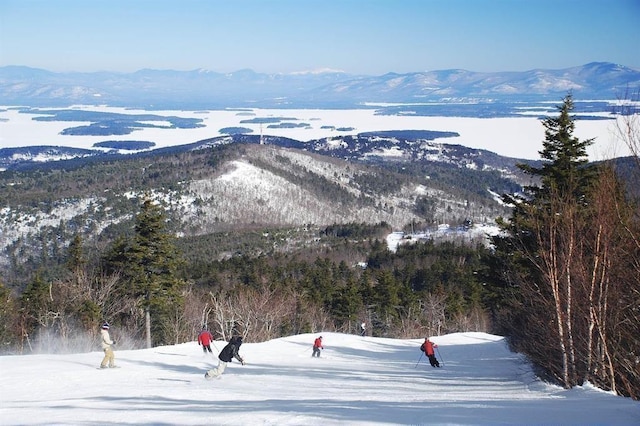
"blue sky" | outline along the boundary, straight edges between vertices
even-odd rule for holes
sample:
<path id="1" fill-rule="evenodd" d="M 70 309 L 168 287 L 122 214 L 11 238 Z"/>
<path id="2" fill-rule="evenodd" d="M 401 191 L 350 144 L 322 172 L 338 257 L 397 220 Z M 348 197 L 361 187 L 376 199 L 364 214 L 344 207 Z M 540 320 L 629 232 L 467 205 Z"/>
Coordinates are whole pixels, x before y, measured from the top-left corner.
<path id="1" fill-rule="evenodd" d="M 225 0 L 0 0 L 0 65 L 23 65 L 57 71 L 109 71 L 130 72 L 145 68 L 182 70 L 205 69 L 220 72 L 229 72 L 248 68 L 258 72 L 283 73 L 324 69 L 342 70 L 349 73 L 374 75 L 458 68 L 474 71 L 519 71 L 541 68 L 559 69 L 597 61 L 613 62 L 640 69 L 640 0 Z"/>

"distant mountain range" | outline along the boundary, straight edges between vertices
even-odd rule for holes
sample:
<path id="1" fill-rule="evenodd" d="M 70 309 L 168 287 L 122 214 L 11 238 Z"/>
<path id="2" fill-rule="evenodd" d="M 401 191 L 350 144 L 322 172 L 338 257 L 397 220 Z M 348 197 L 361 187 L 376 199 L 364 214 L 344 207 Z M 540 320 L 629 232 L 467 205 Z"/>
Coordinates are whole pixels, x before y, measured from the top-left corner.
<path id="1" fill-rule="evenodd" d="M 475 102 L 558 101 L 571 90 L 576 99 L 619 99 L 640 87 L 640 71 L 621 65 L 605 62 L 594 62 L 585 65 L 556 70 L 540 69 L 518 72 L 478 72 L 456 69 L 400 74 L 390 73 L 379 76 L 355 75 L 331 71 L 318 73 L 268 74 L 245 70 L 225 74 L 204 70 L 183 71 L 146 69 L 131 73 L 99 72 L 84 73 L 74 72 L 57 73 L 23 66 L 0 66 L 0 103 L 7 105 L 24 105 L 34 107 L 94 104 L 152 109 L 194 109 L 240 107 L 281 108 L 351 108 L 368 103 Z"/>

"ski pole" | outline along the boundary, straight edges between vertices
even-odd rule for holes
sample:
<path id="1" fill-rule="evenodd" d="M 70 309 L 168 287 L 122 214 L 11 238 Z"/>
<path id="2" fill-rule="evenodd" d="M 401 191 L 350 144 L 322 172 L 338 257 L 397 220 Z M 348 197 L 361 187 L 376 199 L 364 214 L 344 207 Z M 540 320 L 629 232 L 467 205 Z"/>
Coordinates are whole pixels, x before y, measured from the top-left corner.
<path id="1" fill-rule="evenodd" d="M 423 355 L 423 354 L 422 352 L 418 361 L 414 367 L 414 369 L 417 368 L 417 367 L 421 360 Z"/>
<path id="2" fill-rule="evenodd" d="M 446 365 L 445 364 L 445 363 L 442 357 L 438 348 L 436 346 L 436 350 L 438 354 L 438 356 L 442 362 L 442 366 Z"/>

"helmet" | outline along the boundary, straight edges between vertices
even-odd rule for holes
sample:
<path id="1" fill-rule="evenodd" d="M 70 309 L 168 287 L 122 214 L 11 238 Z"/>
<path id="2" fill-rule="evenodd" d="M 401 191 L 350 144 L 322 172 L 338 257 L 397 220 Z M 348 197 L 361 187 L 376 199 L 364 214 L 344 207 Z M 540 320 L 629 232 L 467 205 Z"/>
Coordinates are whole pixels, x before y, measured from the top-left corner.
<path id="1" fill-rule="evenodd" d="M 110 326 L 109 325 L 106 321 L 102 326 L 101 328 L 107 330 L 108 330 Z"/>

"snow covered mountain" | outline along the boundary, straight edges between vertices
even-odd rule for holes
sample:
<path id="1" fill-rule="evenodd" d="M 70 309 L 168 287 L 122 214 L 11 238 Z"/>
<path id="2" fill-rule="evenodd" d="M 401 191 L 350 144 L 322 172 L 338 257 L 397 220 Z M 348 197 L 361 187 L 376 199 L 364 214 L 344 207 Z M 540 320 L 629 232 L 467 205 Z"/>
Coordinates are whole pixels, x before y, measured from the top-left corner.
<path id="1" fill-rule="evenodd" d="M 640 71 L 620 65 L 604 62 L 593 62 L 585 65 L 556 70 L 540 69 L 518 72 L 502 72 L 486 73 L 454 69 L 374 76 L 354 75 L 333 71 L 317 73 L 267 74 L 246 70 L 225 74 L 203 70 L 182 71 L 146 69 L 131 73 L 96 72 L 92 73 L 57 73 L 20 66 L 0 67 L 0 97 L 5 105 L 62 106 L 73 104 L 100 104 L 116 106 L 175 109 L 191 109 L 235 106 L 305 108 L 348 108 L 367 102 L 392 102 L 409 103 L 455 99 L 466 99 L 471 102 L 503 100 L 560 100 L 570 89 L 578 99 L 619 99 L 628 89 L 640 86 Z"/>
<path id="2" fill-rule="evenodd" d="M 4 388 L 0 395 L 0 422 L 4 425 L 96 425 L 100 424 L 195 425 L 409 425 L 512 425 L 519 424 L 570 425 L 640 425 L 640 403 L 599 390 L 589 384 L 569 390 L 542 382 L 522 356 L 509 351 L 503 338 L 485 333 L 462 333 L 433 337 L 442 368 L 431 368 L 419 350 L 422 339 L 406 340 L 368 337 L 326 332 L 291 336 L 259 343 L 244 343 L 239 350 L 247 365 L 232 362 L 219 379 L 208 381 L 203 377 L 205 371 L 218 363 L 216 358 L 204 355 L 195 341 L 143 350 L 127 350 L 126 337 L 113 332 L 120 344 L 115 350 L 116 362 L 121 368 L 103 370 L 97 369 L 103 355 L 96 344 L 81 353 L 0 356 L 0 374 Z M 318 335 L 323 335 L 324 348 L 320 358 L 311 358 L 311 344 Z M 225 344 L 218 341 L 213 344 L 215 355 Z"/>
<path id="3" fill-rule="evenodd" d="M 129 156 L 94 157 L 38 164 L 26 163 L 10 172 L 0 175 L 0 186 L 4 191 L 4 204 L 0 212 L 0 249 L 12 248 L 0 255 L 0 267 L 7 265 L 14 250 L 21 250 L 21 260 L 31 241 L 27 236 L 49 231 L 63 223 L 67 229 L 78 227 L 87 239 L 95 238 L 107 227 L 130 220 L 138 206 L 130 201 L 147 193 L 166 203 L 168 216 L 175 217 L 182 236 L 201 235 L 221 230 L 255 226 L 282 227 L 344 223 L 376 223 L 384 221 L 396 229 L 431 214 L 440 219 L 458 217 L 484 222 L 506 212 L 489 188 L 497 193 L 510 192 L 511 179 L 498 178 L 499 173 L 508 174 L 516 167 L 501 157 L 462 147 L 438 147 L 440 158 L 448 163 L 438 166 L 439 162 L 425 163 L 425 170 L 439 175 L 438 179 L 425 178 L 420 169 L 399 173 L 377 165 L 361 164 L 276 144 L 248 144 L 249 135 L 209 139 L 199 143 Z M 469 168 L 471 164 L 490 170 L 484 174 Z M 36 173 L 21 173 L 28 167 L 35 169 Z M 336 150 L 338 158 L 345 151 Z M 435 155 L 426 145 L 422 148 Z"/>
<path id="4" fill-rule="evenodd" d="M 430 161 L 449 164 L 455 167 L 462 167 L 483 170 L 498 170 L 508 175 L 512 175 L 517 171 L 516 164 L 522 160 L 501 156 L 487 150 L 468 148 L 460 145 L 441 143 L 453 132 L 411 131 L 380 131 L 315 139 L 307 142 L 303 142 L 283 137 L 265 136 L 262 141 L 270 145 L 288 148 L 295 148 L 332 157 L 361 162 L 376 163 L 391 161 Z M 43 163 L 76 159 L 76 163 L 80 161 L 113 161 L 130 158 L 139 155 L 149 156 L 183 152 L 200 149 L 204 147 L 241 143 L 260 144 L 260 135 L 235 134 L 208 139 L 198 142 L 170 147 L 126 153 L 115 149 L 107 151 L 56 146 L 33 146 L 14 148 L 0 148 L 0 170 L 47 168 Z"/>
<path id="5" fill-rule="evenodd" d="M 523 100 L 557 99 L 571 90 L 580 99 L 616 99 L 623 95 L 628 87 L 637 87 L 640 83 L 640 71 L 610 63 L 592 63 L 581 66 L 558 70 L 537 69 L 523 72 L 505 72 L 483 73 L 457 69 L 403 74 L 390 73 L 377 77 L 362 77 L 325 86 L 318 90 L 327 100 L 345 93 L 349 98 L 362 101 L 395 102 L 413 102 L 443 99 L 468 99 L 472 102 L 492 100 Z"/>

